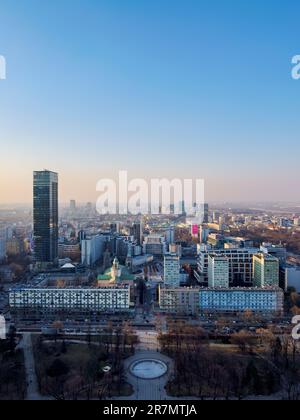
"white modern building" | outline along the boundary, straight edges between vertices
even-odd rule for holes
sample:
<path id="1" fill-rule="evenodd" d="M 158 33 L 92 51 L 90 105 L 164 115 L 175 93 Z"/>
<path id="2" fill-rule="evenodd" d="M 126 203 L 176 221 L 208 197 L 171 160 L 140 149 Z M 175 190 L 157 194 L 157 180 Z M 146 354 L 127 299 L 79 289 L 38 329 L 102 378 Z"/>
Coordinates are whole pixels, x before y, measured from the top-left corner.
<path id="1" fill-rule="evenodd" d="M 91 266 L 97 262 L 103 255 L 105 251 L 106 244 L 107 238 L 103 235 L 95 235 L 88 239 L 85 239 L 81 241 L 81 263 L 86 266 Z"/>
<path id="2" fill-rule="evenodd" d="M 229 259 L 225 256 L 219 255 L 215 255 L 211 254 L 208 258 L 208 283 L 209 287 L 216 288 L 222 287 L 227 289 L 229 286 Z"/>
<path id="3" fill-rule="evenodd" d="M 167 286 L 175 287 L 179 287 L 180 285 L 181 278 L 180 269 L 180 259 L 178 255 L 176 254 L 167 254 L 164 258 L 164 284 Z"/>

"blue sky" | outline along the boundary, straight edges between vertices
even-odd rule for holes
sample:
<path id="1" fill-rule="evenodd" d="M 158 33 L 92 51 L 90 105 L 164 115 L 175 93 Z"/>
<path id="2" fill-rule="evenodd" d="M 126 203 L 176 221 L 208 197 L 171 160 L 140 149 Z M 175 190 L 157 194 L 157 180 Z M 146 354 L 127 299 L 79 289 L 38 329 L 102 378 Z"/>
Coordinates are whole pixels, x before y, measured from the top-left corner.
<path id="1" fill-rule="evenodd" d="M 85 0 L 54 0 L 50 1 L 28 0 L 2 0 L 0 12 L 0 53 L 7 59 L 7 81 L 0 81 L 0 202 L 31 202 L 32 170 L 47 168 L 60 172 L 61 201 L 73 198 L 81 201 L 96 200 L 95 184 L 100 177 L 115 177 L 120 169 L 127 169 L 131 177 L 196 177 L 205 179 L 207 200 L 288 200 L 299 201 L 299 122 L 300 82 L 291 78 L 291 58 L 300 52 L 299 2 L 292 0 L 243 1 L 239 0 Z"/>

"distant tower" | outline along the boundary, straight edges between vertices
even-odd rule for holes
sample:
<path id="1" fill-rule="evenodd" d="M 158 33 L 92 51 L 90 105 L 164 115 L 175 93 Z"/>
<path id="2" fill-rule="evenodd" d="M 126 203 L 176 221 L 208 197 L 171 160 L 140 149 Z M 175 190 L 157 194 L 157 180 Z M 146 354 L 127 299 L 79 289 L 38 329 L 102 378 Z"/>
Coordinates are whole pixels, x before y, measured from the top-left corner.
<path id="1" fill-rule="evenodd" d="M 109 250 L 107 248 L 106 250 L 103 257 L 103 269 L 104 271 L 110 267 L 111 265 L 111 255 Z"/>
<path id="2" fill-rule="evenodd" d="M 56 173 L 44 170 L 44 171 L 34 172 L 33 191 L 34 202 L 33 202 L 34 246 L 34 251 L 36 262 L 43 264 L 51 263 L 55 263 L 58 257 L 58 174 Z"/>
<path id="3" fill-rule="evenodd" d="M 204 205 L 204 212 L 203 223 L 207 224 L 208 222 L 209 224 L 209 206 L 206 202 Z"/>
<path id="4" fill-rule="evenodd" d="M 183 216 L 186 216 L 185 201 L 181 201 L 180 203 L 179 201 L 179 214 Z"/>
<path id="5" fill-rule="evenodd" d="M 70 200 L 70 209 L 71 211 L 75 211 L 76 209 L 76 201 L 74 200 Z"/>

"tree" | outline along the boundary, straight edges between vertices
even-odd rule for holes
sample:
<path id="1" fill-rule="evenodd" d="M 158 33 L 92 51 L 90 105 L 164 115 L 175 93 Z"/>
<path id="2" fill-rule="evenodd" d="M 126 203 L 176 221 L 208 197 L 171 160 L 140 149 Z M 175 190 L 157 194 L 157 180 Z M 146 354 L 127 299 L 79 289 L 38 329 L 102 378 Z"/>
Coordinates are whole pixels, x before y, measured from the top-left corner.
<path id="1" fill-rule="evenodd" d="M 56 359 L 52 364 L 47 370 L 47 376 L 51 377 L 56 379 L 69 373 L 69 367 L 60 359 Z"/>
<path id="2" fill-rule="evenodd" d="M 247 331 L 243 330 L 241 331 L 236 333 L 231 336 L 231 343 L 238 346 L 239 347 L 241 352 L 244 353 L 246 352 L 247 348 L 248 347 L 252 348 L 253 342 L 253 335 L 249 334 Z"/>

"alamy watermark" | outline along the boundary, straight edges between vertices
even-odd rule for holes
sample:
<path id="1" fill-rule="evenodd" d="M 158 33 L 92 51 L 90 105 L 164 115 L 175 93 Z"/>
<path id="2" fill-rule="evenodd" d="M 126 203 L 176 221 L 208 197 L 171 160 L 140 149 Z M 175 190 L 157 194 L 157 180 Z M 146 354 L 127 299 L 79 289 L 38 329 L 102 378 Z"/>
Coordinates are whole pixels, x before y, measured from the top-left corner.
<path id="1" fill-rule="evenodd" d="M 4 316 L 0 316 L 0 340 L 5 340 L 6 338 L 6 322 Z"/>
<path id="2" fill-rule="evenodd" d="M 6 60 L 4 56 L 0 55 L 0 80 L 5 80 L 6 78 Z"/>
<path id="3" fill-rule="evenodd" d="M 292 78 L 295 80 L 299 80 L 300 78 L 300 55 L 295 55 L 292 59 L 292 64 L 294 65 L 292 69 Z"/>
<path id="4" fill-rule="evenodd" d="M 142 178 L 128 179 L 128 172 L 125 170 L 119 171 L 118 182 L 112 179 L 100 179 L 97 184 L 96 189 L 100 194 L 97 203 L 96 207 L 99 214 L 142 215 L 146 215 L 150 214 L 155 215 L 180 215 L 184 214 L 197 219 L 199 224 L 203 221 L 204 209 L 204 179 L 180 179 L 178 178 L 170 180 L 165 178 L 153 178 L 148 181 Z"/>

